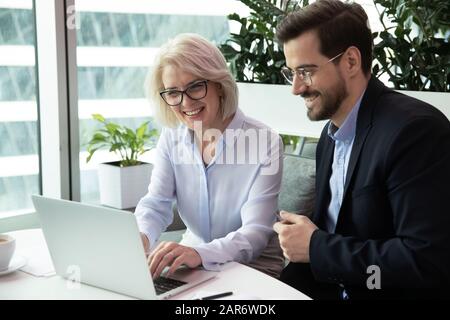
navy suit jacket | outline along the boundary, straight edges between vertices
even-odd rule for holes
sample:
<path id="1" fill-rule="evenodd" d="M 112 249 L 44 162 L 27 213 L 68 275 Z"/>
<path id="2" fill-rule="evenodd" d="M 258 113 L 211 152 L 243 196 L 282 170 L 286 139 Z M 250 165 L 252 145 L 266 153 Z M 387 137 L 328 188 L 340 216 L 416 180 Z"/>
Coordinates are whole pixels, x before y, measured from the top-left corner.
<path id="1" fill-rule="evenodd" d="M 310 279 L 302 283 L 328 283 L 329 287 L 344 288 L 350 298 L 391 297 L 410 297 L 429 296 L 429 292 L 446 292 L 450 289 L 450 122 L 439 110 L 423 102 L 389 89 L 372 76 L 362 100 L 357 120 L 356 134 L 351 154 L 345 183 L 343 199 L 334 235 L 325 231 L 325 219 L 330 199 L 329 182 L 335 142 L 327 135 L 328 124 L 324 128 L 317 148 L 316 165 L 316 204 L 312 220 L 320 229 L 313 233 L 310 244 L 310 271 L 314 281 Z M 300 282 L 305 265 L 292 263 L 282 277 L 284 281 L 293 283 Z M 372 272 L 367 269 L 372 265 L 379 267 L 381 290 L 368 290 L 367 281 Z"/>

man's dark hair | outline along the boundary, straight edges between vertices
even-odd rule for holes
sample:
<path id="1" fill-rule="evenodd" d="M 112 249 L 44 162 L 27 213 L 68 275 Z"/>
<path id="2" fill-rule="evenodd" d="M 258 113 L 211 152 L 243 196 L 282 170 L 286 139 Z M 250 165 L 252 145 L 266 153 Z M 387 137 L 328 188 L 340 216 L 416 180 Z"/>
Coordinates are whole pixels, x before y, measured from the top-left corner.
<path id="1" fill-rule="evenodd" d="M 336 0 L 319 0 L 286 16 L 281 22 L 277 28 L 276 36 L 279 42 L 285 43 L 308 31 L 316 31 L 320 42 L 320 52 L 329 58 L 333 57 L 344 51 L 351 46 L 357 47 L 361 53 L 362 65 L 363 72 L 367 74 L 371 73 L 373 41 L 367 15 L 364 10 L 359 4 L 353 3 L 346 3 Z"/>

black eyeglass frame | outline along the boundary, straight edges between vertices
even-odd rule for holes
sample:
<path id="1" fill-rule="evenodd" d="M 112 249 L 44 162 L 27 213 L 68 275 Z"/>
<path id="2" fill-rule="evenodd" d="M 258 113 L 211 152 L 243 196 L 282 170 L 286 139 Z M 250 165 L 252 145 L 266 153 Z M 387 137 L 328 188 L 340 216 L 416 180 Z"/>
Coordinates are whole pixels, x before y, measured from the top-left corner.
<path id="1" fill-rule="evenodd" d="M 184 97 L 184 95 L 187 95 L 190 99 L 195 100 L 200 100 L 207 96 L 208 90 L 208 84 L 209 80 L 204 79 L 206 80 L 199 80 L 192 83 L 184 90 L 167 89 L 159 92 L 160 95 L 164 102 L 168 105 L 172 107 L 176 107 L 182 104 Z M 188 92 L 190 89 L 199 84 L 203 84 L 205 89 L 205 94 L 201 97 L 195 98 L 191 96 Z M 175 92 L 181 94 L 181 98 L 180 102 L 176 104 L 172 104 L 168 103 L 165 97 L 165 94 L 169 92 Z"/>

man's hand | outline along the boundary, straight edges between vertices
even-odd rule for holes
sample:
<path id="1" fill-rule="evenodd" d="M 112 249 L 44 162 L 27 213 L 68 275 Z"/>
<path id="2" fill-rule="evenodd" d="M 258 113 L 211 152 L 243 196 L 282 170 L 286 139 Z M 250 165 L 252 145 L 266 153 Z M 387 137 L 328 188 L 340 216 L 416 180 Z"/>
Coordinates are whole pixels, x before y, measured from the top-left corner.
<path id="1" fill-rule="evenodd" d="M 310 240 L 313 232 L 318 228 L 308 217 L 283 211 L 281 211 L 280 214 L 282 220 L 274 224 L 273 229 L 278 233 L 280 245 L 286 258 L 293 262 L 303 262 L 307 263 L 310 262 L 309 251 Z"/>
<path id="2" fill-rule="evenodd" d="M 192 248 L 173 242 L 161 242 L 155 250 L 148 256 L 148 263 L 152 276 L 154 279 L 160 276 L 165 267 L 170 266 L 166 276 L 169 276 L 175 272 L 178 267 L 185 265 L 191 268 L 194 268 L 202 264 L 201 258 L 197 251 Z"/>

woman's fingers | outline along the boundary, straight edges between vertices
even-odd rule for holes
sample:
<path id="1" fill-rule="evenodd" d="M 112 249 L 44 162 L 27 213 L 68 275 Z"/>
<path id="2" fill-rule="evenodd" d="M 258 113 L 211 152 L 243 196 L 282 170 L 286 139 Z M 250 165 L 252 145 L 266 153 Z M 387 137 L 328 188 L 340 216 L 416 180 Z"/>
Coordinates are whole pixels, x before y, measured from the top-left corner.
<path id="1" fill-rule="evenodd" d="M 149 262 L 150 271 L 153 278 L 157 278 L 159 276 L 166 266 L 170 266 L 172 262 L 175 258 L 181 254 L 182 246 L 176 243 L 170 242 L 162 245 L 157 248 L 154 252 L 152 258 Z"/>
<path id="2" fill-rule="evenodd" d="M 171 247 L 172 246 L 177 244 L 173 242 L 169 242 L 163 241 L 164 242 L 160 242 L 156 248 L 152 250 L 151 251 L 148 258 L 151 260 L 155 254 L 159 252 L 161 250 L 165 248 Z"/>
<path id="3" fill-rule="evenodd" d="M 172 275 L 182 264 L 186 265 L 191 268 L 199 266 L 202 263 L 200 255 L 193 249 L 189 247 L 183 246 L 176 243 L 165 243 L 159 245 L 152 253 L 149 257 L 148 262 L 151 274 L 153 278 L 159 277 L 166 267 L 170 267 L 168 271 L 167 275 Z"/>
<path id="4" fill-rule="evenodd" d="M 167 276 L 171 276 L 181 265 L 186 264 L 186 256 L 188 256 L 184 253 L 180 255 L 175 259 L 174 259 L 167 273 Z"/>
<path id="5" fill-rule="evenodd" d="M 185 265 L 191 268 L 193 268 L 197 267 L 202 264 L 202 261 L 200 256 L 196 250 L 192 248 L 188 247 L 183 247 L 183 251 L 182 252 L 177 258 L 173 260 L 172 264 L 168 271 L 168 276 L 169 276 L 175 272 L 181 265 Z"/>
<path id="6" fill-rule="evenodd" d="M 159 277 L 166 266 L 167 266 L 171 265 L 173 260 L 177 258 L 173 252 L 168 252 L 161 260 L 158 265 L 157 265 L 155 270 L 152 274 L 152 276 L 154 279 Z"/>
<path id="7" fill-rule="evenodd" d="M 153 259 L 155 254 L 161 249 L 163 244 L 165 243 L 163 242 L 159 244 L 155 249 L 151 251 L 147 258 L 147 262 L 149 266 L 150 264 Z"/>
<path id="8" fill-rule="evenodd" d="M 172 251 L 176 244 L 172 243 L 168 243 L 164 242 L 166 243 L 161 243 L 150 255 L 148 259 L 148 264 L 152 275 L 155 273 L 158 266 L 161 262 L 164 257 L 171 251 Z"/>
<path id="9" fill-rule="evenodd" d="M 150 245 L 149 239 L 148 238 L 144 233 L 140 233 L 142 244 L 143 242 L 144 251 L 146 254 L 147 255 L 149 251 Z"/>

